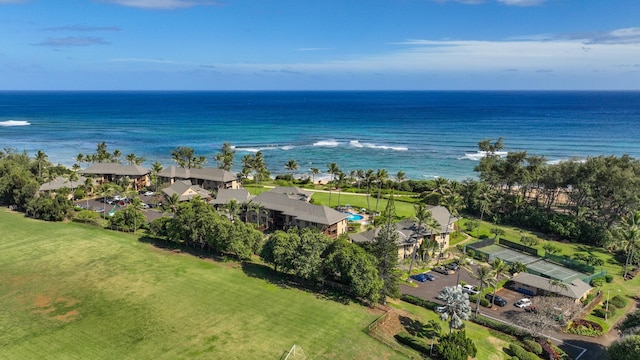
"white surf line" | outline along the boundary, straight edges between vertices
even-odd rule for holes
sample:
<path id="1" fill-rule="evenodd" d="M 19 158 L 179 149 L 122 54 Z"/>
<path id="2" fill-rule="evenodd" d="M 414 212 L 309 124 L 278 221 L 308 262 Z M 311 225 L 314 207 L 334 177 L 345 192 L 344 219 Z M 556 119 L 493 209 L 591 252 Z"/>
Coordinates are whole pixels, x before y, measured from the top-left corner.
<path id="1" fill-rule="evenodd" d="M 564 341 L 565 340 L 555 338 L 548 335 L 544 335 L 548 338 L 557 342 L 562 343 L 575 348 L 583 350 L 581 352 L 574 360 L 579 360 L 582 355 L 588 350 L 586 349 L 569 343 Z M 529 330 L 521 326 L 515 325 L 498 318 L 488 315 L 485 313 L 481 312 L 482 315 L 486 317 L 497 321 L 526 331 L 530 331 Z"/>

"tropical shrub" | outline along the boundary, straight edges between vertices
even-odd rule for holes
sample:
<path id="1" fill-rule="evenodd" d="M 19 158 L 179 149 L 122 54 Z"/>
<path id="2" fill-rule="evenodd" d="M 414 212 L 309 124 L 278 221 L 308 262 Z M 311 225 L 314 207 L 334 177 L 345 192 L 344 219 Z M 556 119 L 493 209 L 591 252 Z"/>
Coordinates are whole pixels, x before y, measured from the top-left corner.
<path id="1" fill-rule="evenodd" d="M 637 360 L 640 352 L 640 335 L 634 335 L 632 336 L 628 336 L 620 339 L 611 344 L 607 350 L 609 355 L 609 359 L 622 360 Z"/>
<path id="2" fill-rule="evenodd" d="M 541 355 L 543 351 L 542 347 L 539 343 L 534 340 L 529 339 L 525 339 L 523 342 L 526 348 L 530 351 L 538 355 Z"/>
<path id="3" fill-rule="evenodd" d="M 609 283 L 613 282 L 614 278 L 614 276 L 610 274 L 606 274 L 605 277 L 606 284 L 607 283 Z"/>
<path id="4" fill-rule="evenodd" d="M 602 306 L 604 307 L 600 307 L 593 310 L 592 314 L 597 317 L 604 318 L 602 319 L 609 317 L 614 316 L 616 312 L 616 308 L 612 306 L 611 305 L 608 309 L 608 316 L 606 307 Z"/>
<path id="5" fill-rule="evenodd" d="M 437 351 L 443 359 L 452 360 L 466 360 L 470 357 L 476 357 L 477 349 L 473 341 L 466 336 L 466 332 L 464 331 L 456 331 L 441 337 L 436 347 Z"/>
<path id="6" fill-rule="evenodd" d="M 554 360 L 560 360 L 563 358 L 562 357 L 555 346 L 554 346 L 547 340 L 540 339 L 538 342 L 541 346 L 543 350 L 543 355 L 545 359 Z"/>
<path id="7" fill-rule="evenodd" d="M 628 303 L 626 299 L 623 297 L 619 295 L 617 295 L 615 296 L 609 300 L 609 304 L 614 306 L 619 309 L 621 309 L 627 306 Z"/>
<path id="8" fill-rule="evenodd" d="M 622 331 L 640 326 L 640 310 L 635 310 L 627 315 L 622 322 L 617 325 L 615 329 Z"/>
<path id="9" fill-rule="evenodd" d="M 588 336 L 600 336 L 603 334 L 603 330 L 602 326 L 594 322 L 586 320 L 576 320 L 572 322 L 568 326 L 567 332 L 574 334 Z"/>
<path id="10" fill-rule="evenodd" d="M 605 278 L 603 277 L 597 277 L 599 278 L 594 278 L 590 281 L 590 285 L 593 287 L 598 287 L 602 286 L 605 282 Z"/>
<path id="11" fill-rule="evenodd" d="M 539 357 L 535 354 L 531 352 L 529 352 L 520 346 L 515 344 L 510 344 L 509 348 L 512 354 L 516 356 L 519 360 L 539 360 Z"/>

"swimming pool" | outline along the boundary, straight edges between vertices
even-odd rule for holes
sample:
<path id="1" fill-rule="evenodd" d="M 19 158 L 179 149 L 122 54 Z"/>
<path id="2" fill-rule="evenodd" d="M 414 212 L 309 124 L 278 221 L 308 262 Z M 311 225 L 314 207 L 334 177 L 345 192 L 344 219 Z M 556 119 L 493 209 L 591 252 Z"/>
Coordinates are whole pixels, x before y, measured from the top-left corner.
<path id="1" fill-rule="evenodd" d="M 363 219 L 364 218 L 363 216 L 358 214 L 354 214 L 350 212 L 343 212 L 348 215 L 347 220 L 350 221 L 359 221 Z"/>

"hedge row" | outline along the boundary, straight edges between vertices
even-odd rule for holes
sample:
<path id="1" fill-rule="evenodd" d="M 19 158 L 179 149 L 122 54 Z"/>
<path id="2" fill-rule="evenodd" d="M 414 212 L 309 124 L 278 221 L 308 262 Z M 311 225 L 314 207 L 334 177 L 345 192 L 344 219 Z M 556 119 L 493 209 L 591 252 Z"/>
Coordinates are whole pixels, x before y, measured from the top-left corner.
<path id="1" fill-rule="evenodd" d="M 475 323 L 495 330 L 512 336 L 519 337 L 523 337 L 529 334 L 525 331 L 517 328 L 508 324 L 496 321 L 483 316 L 478 316 L 470 318 Z"/>
<path id="2" fill-rule="evenodd" d="M 539 357 L 535 354 L 531 352 L 526 351 L 525 349 L 518 345 L 514 344 L 509 344 L 509 348 L 512 354 L 518 358 L 520 360 L 539 360 Z"/>
<path id="3" fill-rule="evenodd" d="M 423 299 L 410 295 L 402 295 L 400 299 L 404 301 L 430 310 L 434 310 L 438 307 L 442 305 L 441 304 L 431 301 Z"/>

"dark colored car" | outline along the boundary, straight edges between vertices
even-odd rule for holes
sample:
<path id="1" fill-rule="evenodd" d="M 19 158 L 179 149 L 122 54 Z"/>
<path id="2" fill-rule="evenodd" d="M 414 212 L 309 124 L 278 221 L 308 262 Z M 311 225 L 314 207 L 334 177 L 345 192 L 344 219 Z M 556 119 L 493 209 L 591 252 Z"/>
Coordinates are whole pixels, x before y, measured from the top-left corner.
<path id="1" fill-rule="evenodd" d="M 496 294 L 495 299 L 493 294 L 486 294 L 485 297 L 489 302 L 493 302 L 493 304 L 503 307 L 507 305 L 507 301 L 503 298 L 497 295 Z"/>
<path id="2" fill-rule="evenodd" d="M 452 263 L 445 264 L 444 266 L 448 269 L 456 271 L 458 270 L 459 266 L 456 262 L 452 262 Z"/>
<path id="3" fill-rule="evenodd" d="M 426 280 L 433 281 L 437 278 L 432 274 L 428 273 L 427 273 L 422 274 L 428 279 Z"/>
<path id="4" fill-rule="evenodd" d="M 410 278 L 421 282 L 426 282 L 428 280 L 425 274 L 414 274 L 416 275 L 411 275 Z"/>
<path id="5" fill-rule="evenodd" d="M 446 275 L 453 274 L 455 273 L 455 271 L 448 269 L 443 266 L 438 266 L 434 268 L 433 271 Z"/>

